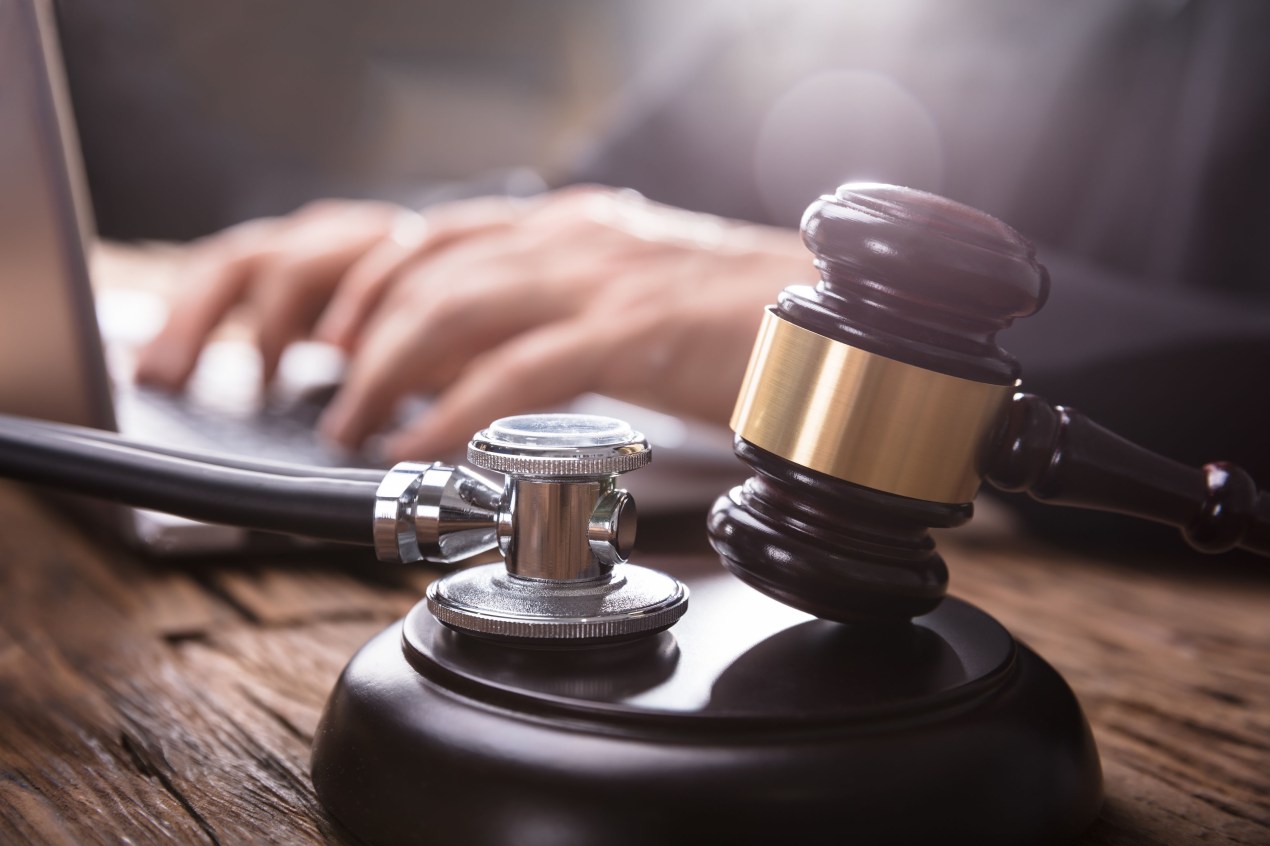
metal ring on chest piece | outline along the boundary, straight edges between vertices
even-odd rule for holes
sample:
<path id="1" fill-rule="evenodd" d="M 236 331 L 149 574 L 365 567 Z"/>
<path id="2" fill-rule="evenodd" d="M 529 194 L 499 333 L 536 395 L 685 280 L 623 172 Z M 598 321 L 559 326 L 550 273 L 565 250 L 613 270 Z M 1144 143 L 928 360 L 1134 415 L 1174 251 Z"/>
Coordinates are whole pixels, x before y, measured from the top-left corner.
<path id="1" fill-rule="evenodd" d="M 633 544 L 636 513 L 633 498 L 615 485 L 617 474 L 641 467 L 651 461 L 651 449 L 644 437 L 619 420 L 591 415 L 540 414 L 503 418 L 476 435 L 468 447 L 468 460 L 478 467 L 507 475 L 498 515 L 498 544 L 506 562 L 457 571 L 431 584 L 426 594 L 427 607 L 438 620 L 450 628 L 478 637 L 542 646 L 584 645 L 652 634 L 671 626 L 687 608 L 688 590 L 673 577 L 626 562 Z"/>

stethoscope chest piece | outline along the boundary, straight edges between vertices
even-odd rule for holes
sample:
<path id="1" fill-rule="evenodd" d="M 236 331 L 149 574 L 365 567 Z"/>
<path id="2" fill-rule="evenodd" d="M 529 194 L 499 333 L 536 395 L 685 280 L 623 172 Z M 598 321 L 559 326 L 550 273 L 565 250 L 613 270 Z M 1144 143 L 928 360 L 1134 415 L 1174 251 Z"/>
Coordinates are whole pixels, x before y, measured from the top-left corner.
<path id="1" fill-rule="evenodd" d="M 615 485 L 618 474 L 644 466 L 651 460 L 651 448 L 642 435 L 623 422 L 611 418 L 576 414 L 534 414 L 500 419 L 475 436 L 468 448 L 468 460 L 475 466 L 507 475 L 496 521 L 497 545 L 505 561 L 457 571 L 433 583 L 427 593 L 427 606 L 436 619 L 453 630 L 481 638 L 539 646 L 591 645 L 653 634 L 675 623 L 687 609 L 688 590 L 673 577 L 627 562 L 634 540 L 636 513 L 634 499 Z"/>

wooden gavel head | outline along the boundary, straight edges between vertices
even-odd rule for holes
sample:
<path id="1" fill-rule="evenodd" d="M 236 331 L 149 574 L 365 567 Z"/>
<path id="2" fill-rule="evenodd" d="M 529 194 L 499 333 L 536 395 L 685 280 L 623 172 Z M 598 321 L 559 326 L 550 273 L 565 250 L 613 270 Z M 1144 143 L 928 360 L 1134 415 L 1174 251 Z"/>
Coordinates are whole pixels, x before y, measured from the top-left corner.
<path id="1" fill-rule="evenodd" d="M 822 279 L 815 287 L 788 287 L 766 313 L 732 420 L 736 452 L 756 473 L 717 502 L 709 520 L 710 540 L 732 573 L 769 596 L 822 618 L 848 622 L 901 622 L 933 610 L 945 594 L 949 575 L 927 529 L 960 525 L 972 515 L 972 501 L 986 471 L 986 461 L 1019 378 L 1019 364 L 996 344 L 995 333 L 1041 308 L 1048 292 L 1048 275 L 1021 234 L 988 214 L 925 192 L 880 184 L 850 184 L 810 205 L 801 227 Z"/>

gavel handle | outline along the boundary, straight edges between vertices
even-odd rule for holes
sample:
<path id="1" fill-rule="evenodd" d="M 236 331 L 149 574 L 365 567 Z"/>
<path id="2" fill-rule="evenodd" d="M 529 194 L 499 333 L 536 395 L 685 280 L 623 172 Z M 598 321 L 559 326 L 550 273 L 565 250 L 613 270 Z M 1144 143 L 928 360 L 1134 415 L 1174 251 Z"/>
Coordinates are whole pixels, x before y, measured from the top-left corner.
<path id="1" fill-rule="evenodd" d="M 1261 492 L 1249 474 L 1236 465 L 1220 461 L 1195 468 L 1151 452 L 1107 430 L 1074 409 L 1051 405 L 1036 395 L 1018 393 L 1012 399 L 1003 428 L 987 461 L 987 481 L 1005 491 L 1024 491 L 1042 502 L 1123 513 L 1178 527 L 1192 547 L 1205 552 L 1223 552 L 1237 547 L 1270 557 L 1270 494 Z"/>

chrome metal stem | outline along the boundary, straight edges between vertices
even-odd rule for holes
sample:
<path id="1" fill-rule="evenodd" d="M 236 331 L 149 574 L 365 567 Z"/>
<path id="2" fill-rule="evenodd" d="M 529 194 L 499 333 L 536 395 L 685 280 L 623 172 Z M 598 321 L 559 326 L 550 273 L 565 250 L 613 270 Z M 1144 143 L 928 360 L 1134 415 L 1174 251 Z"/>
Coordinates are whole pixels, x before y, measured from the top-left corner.
<path id="1" fill-rule="evenodd" d="M 377 557 L 382 561 L 400 563 L 423 561 L 457 563 L 498 547 L 497 527 L 501 493 L 494 484 L 466 469 L 439 463 L 403 462 L 393 467 L 384 478 L 377 492 L 374 520 L 374 541 Z"/>
<path id="2" fill-rule="evenodd" d="M 643 466 L 651 459 L 651 449 L 643 436 L 621 421 L 593 416 L 550 414 L 504 418 L 477 435 L 469 445 L 468 458 L 476 466 L 507 475 L 503 490 L 470 471 L 442 464 L 402 463 L 391 469 L 379 488 L 375 516 L 375 546 L 381 560 L 403 562 L 424 560 L 451 563 L 497 548 L 506 562 L 453 573 L 431 584 L 427 594 L 428 607 L 445 625 L 468 634 L 514 642 L 596 642 L 653 633 L 673 624 L 686 611 L 687 589 L 674 578 L 626 563 L 634 542 L 636 511 L 632 496 L 616 487 L 616 475 Z"/>

